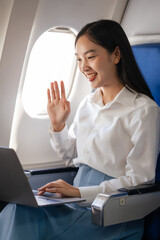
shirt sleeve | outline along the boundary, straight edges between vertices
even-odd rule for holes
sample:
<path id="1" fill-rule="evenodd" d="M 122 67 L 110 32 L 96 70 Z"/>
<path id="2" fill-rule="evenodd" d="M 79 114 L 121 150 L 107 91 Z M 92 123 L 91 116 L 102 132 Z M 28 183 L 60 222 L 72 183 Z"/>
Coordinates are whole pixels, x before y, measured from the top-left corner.
<path id="1" fill-rule="evenodd" d="M 81 106 L 85 105 L 85 100 L 86 102 L 87 96 L 86 98 L 82 100 L 78 108 L 73 122 L 69 129 L 68 130 L 67 123 L 65 126 L 63 130 L 59 132 L 54 132 L 54 131 L 51 125 L 49 127 L 49 136 L 51 145 L 53 149 L 57 154 L 60 159 L 65 161 L 67 165 L 70 165 L 74 158 L 76 163 L 77 153 L 76 142 L 77 132 L 77 128 L 79 116 L 79 111 L 80 113 Z"/>
<path id="2" fill-rule="evenodd" d="M 144 183 L 149 183 L 154 182 L 155 178 L 155 173 L 157 158 L 160 148 L 159 144 L 160 140 L 160 114 L 159 107 L 151 106 L 140 110 L 136 112 L 133 116 L 130 125 L 130 130 L 131 140 L 133 144 L 133 147 L 126 158 L 126 163 L 125 168 L 124 175 L 117 178 L 102 182 L 99 186 L 85 187 L 81 187 L 79 188 L 81 195 L 81 197 L 86 199 L 86 202 L 82 203 L 85 205 L 90 205 L 94 200 L 98 193 L 104 193 L 113 192 L 122 187 L 136 186 L 136 185 Z M 124 141 L 124 148 L 125 146 L 125 139 Z"/>
<path id="3" fill-rule="evenodd" d="M 49 131 L 49 136 L 51 145 L 54 150 L 57 154 L 60 159 L 65 161 L 68 165 L 72 160 L 72 159 L 76 157 L 77 156 L 76 145 L 76 138 L 73 128 L 74 130 L 74 125 L 73 123 L 69 131 L 67 125 L 65 125 L 64 129 L 60 132 L 54 132 L 54 131 L 51 125 L 50 124 Z"/>

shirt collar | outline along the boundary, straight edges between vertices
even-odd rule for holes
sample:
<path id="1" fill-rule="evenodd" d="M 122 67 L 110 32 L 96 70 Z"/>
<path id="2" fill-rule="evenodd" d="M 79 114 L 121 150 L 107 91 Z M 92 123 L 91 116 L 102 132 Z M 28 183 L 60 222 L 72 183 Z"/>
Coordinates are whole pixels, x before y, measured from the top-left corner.
<path id="1" fill-rule="evenodd" d="M 131 89 L 131 90 L 127 87 L 123 87 L 123 89 L 118 93 L 114 99 L 110 104 L 111 105 L 116 102 L 117 102 L 124 105 L 130 106 L 134 103 L 135 99 L 137 96 L 137 92 L 135 92 L 135 91 Z M 97 104 L 104 107 L 102 100 L 102 98 L 101 93 L 99 87 L 91 96 L 91 101 L 92 101 Z"/>

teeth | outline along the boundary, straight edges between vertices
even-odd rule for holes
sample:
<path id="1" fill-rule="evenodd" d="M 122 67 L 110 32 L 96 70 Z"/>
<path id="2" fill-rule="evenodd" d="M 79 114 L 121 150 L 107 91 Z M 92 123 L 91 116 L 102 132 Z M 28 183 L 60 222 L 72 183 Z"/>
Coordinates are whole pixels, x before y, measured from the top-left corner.
<path id="1" fill-rule="evenodd" d="M 98 74 L 96 73 L 92 74 L 86 76 L 89 78 L 92 78 Z"/>

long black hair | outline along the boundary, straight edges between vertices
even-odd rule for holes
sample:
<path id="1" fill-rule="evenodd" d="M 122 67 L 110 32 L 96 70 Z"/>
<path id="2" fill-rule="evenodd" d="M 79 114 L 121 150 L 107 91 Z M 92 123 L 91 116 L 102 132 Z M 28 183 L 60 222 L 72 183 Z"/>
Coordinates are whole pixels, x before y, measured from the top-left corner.
<path id="1" fill-rule="evenodd" d="M 111 20 L 102 19 L 94 22 L 89 23 L 82 28 L 78 34 L 75 41 L 75 45 L 80 37 L 85 34 L 93 42 L 99 45 L 100 45 L 106 49 L 111 53 L 115 50 L 116 47 L 118 47 L 120 51 L 121 55 L 121 59 L 117 65 L 117 69 L 119 77 L 123 85 L 127 87 L 131 90 L 132 89 L 136 91 L 137 92 L 142 93 L 148 96 L 153 99 L 154 99 L 138 67 L 131 48 L 130 44 L 126 35 L 124 31 L 120 25 L 116 22 Z"/>

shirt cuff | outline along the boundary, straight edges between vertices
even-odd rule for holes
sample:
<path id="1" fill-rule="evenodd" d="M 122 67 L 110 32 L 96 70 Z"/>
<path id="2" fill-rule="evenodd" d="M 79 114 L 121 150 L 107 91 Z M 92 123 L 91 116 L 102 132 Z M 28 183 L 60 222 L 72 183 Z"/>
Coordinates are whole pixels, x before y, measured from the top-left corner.
<path id="1" fill-rule="evenodd" d="M 49 129 L 49 133 L 52 140 L 53 138 L 55 142 L 64 142 L 64 138 L 65 140 L 68 136 L 68 128 L 66 124 L 65 127 L 59 132 L 55 132 L 51 124 L 50 123 Z"/>
<path id="2" fill-rule="evenodd" d="M 91 206 L 92 203 L 96 197 L 101 191 L 102 193 L 102 187 L 100 186 L 90 186 L 86 187 L 79 187 L 80 195 L 81 193 L 81 198 L 83 198 L 87 200 L 81 203 L 78 204 L 85 207 L 86 206 Z"/>

